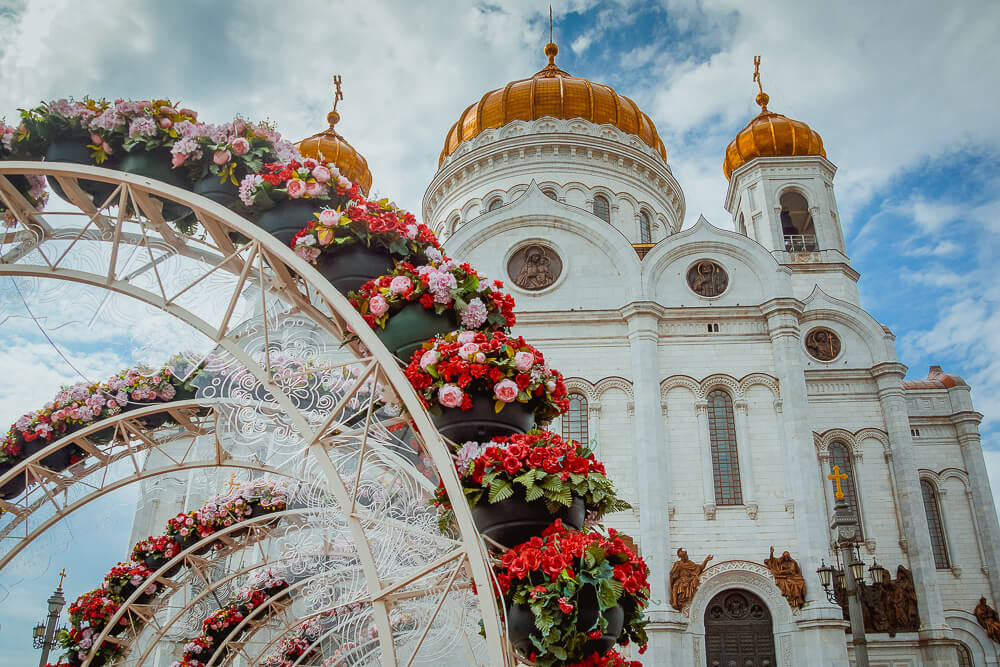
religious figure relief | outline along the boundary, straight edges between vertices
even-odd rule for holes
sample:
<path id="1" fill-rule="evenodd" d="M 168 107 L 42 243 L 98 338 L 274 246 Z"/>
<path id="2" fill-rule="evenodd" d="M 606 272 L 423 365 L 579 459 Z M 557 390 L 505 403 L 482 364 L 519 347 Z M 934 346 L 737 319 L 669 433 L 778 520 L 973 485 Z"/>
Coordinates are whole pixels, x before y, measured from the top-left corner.
<path id="1" fill-rule="evenodd" d="M 705 297 L 713 297 L 722 294 L 728 286 L 728 276 L 723 268 L 714 262 L 706 259 L 698 262 L 690 268 L 687 274 L 687 281 L 690 287 L 695 293 Z"/>
<path id="2" fill-rule="evenodd" d="M 513 254 L 508 263 L 508 274 L 516 285 L 527 290 L 538 290 L 543 289 L 553 284 L 561 273 L 562 265 L 561 260 L 557 254 L 549 248 L 538 244 L 533 244 L 522 248 Z"/>
<path id="3" fill-rule="evenodd" d="M 797 561 L 793 559 L 788 551 L 784 551 L 780 558 L 776 558 L 773 545 L 770 550 L 770 557 L 764 560 L 764 564 L 774 576 L 776 584 L 785 598 L 793 609 L 801 608 L 805 602 L 806 584 Z"/>
<path id="4" fill-rule="evenodd" d="M 1000 617 L 996 609 L 988 605 L 985 597 L 981 597 L 979 602 L 974 611 L 974 614 L 980 624 L 985 630 L 990 639 L 996 642 L 1000 643 Z"/>
<path id="5" fill-rule="evenodd" d="M 811 356 L 820 361 L 829 361 L 835 358 L 839 355 L 841 348 L 841 342 L 838 336 L 829 330 L 821 328 L 817 328 L 809 332 L 805 342 L 807 350 Z"/>
<path id="6" fill-rule="evenodd" d="M 901 564 L 897 569 L 897 577 L 881 585 L 869 585 L 858 581 L 858 598 L 861 603 L 866 631 L 876 633 L 887 633 L 891 638 L 900 632 L 915 632 L 919 630 L 919 618 L 916 593 L 911 572 Z M 838 604 L 842 607 L 845 621 L 849 619 L 846 593 L 842 587 L 835 587 Z"/>
<path id="7" fill-rule="evenodd" d="M 699 578 L 713 556 L 709 554 L 700 565 L 690 560 L 687 553 L 684 549 L 677 549 L 678 560 L 674 564 L 670 573 L 670 585 L 671 589 L 670 598 L 671 605 L 679 611 L 688 605 L 693 598 L 699 585 Z"/>

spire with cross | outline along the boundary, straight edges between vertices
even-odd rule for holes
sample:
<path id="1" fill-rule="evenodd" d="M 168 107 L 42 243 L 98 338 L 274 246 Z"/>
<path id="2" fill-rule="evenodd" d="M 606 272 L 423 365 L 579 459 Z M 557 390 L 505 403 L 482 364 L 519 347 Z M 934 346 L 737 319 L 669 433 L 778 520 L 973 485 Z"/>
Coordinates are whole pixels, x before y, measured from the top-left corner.
<path id="1" fill-rule="evenodd" d="M 763 91 L 760 70 L 761 56 L 754 56 L 754 64 L 755 68 L 753 76 L 753 81 L 758 84 L 759 92 L 756 98 L 756 102 L 761 108 L 761 113 L 768 113 L 767 104 L 769 101 L 769 96 Z"/>
<path id="2" fill-rule="evenodd" d="M 58 589 L 62 589 L 63 581 L 64 579 L 67 575 L 65 568 L 62 568 L 61 572 L 59 573 L 60 581 L 59 579 Z"/>

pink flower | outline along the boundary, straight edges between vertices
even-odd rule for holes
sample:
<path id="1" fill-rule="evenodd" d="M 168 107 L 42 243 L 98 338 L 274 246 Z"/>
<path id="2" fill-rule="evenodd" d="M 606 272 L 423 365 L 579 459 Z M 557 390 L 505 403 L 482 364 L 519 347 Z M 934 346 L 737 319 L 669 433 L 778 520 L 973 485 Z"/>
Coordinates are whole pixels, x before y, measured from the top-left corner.
<path id="1" fill-rule="evenodd" d="M 101 136 L 95 133 L 91 133 L 91 140 L 92 144 L 100 146 L 103 142 L 103 140 Z"/>
<path id="2" fill-rule="evenodd" d="M 407 239 L 415 239 L 418 232 L 418 229 L 416 225 L 411 224 L 406 226 L 404 230 L 404 234 Z"/>
<path id="3" fill-rule="evenodd" d="M 389 287 L 391 293 L 398 295 L 404 295 L 409 294 L 412 290 L 412 281 L 407 276 L 396 276 L 391 280 Z"/>
<path id="4" fill-rule="evenodd" d="M 475 338 L 475 332 L 471 331 L 464 331 L 459 333 L 457 340 L 460 344 L 465 344 L 473 342 Z"/>
<path id="5" fill-rule="evenodd" d="M 480 348 L 478 344 L 469 342 L 463 345 L 458 352 L 459 356 L 468 361 L 469 360 L 475 357 L 476 353 L 478 353 Z"/>
<path id="6" fill-rule="evenodd" d="M 235 155 L 242 156 L 249 152 L 250 148 L 250 144 L 247 139 L 240 137 L 233 140 L 231 144 L 232 151 Z"/>
<path id="7" fill-rule="evenodd" d="M 527 372 L 532 368 L 535 362 L 535 357 L 531 352 L 524 351 L 520 352 L 516 352 L 514 360 L 516 369 L 521 372 Z"/>
<path id="8" fill-rule="evenodd" d="M 519 390 L 516 383 L 509 379 L 504 379 L 495 384 L 494 388 L 494 392 L 497 399 L 505 403 L 510 403 L 516 400 Z"/>
<path id="9" fill-rule="evenodd" d="M 445 384 L 438 390 L 438 399 L 442 406 L 452 408 L 460 407 L 464 396 L 463 392 L 458 386 L 451 384 Z"/>
<path id="10" fill-rule="evenodd" d="M 171 119 L 164 117 L 159 119 L 159 123 L 160 127 L 166 129 L 172 127 L 173 123 Z"/>
<path id="11" fill-rule="evenodd" d="M 421 357 L 419 363 L 422 369 L 425 369 L 429 366 L 437 363 L 440 359 L 440 355 L 437 351 L 432 349 L 424 352 Z"/>
<path id="12" fill-rule="evenodd" d="M 335 209 L 324 209 L 319 215 L 319 222 L 324 225 L 329 226 L 333 226 L 338 224 L 341 216 Z"/>
<path id="13" fill-rule="evenodd" d="M 306 191 L 308 196 L 313 197 L 317 197 L 326 193 L 327 187 L 321 183 L 311 181 L 307 183 Z"/>
<path id="14" fill-rule="evenodd" d="M 219 150 L 214 153 L 213 157 L 213 161 L 215 164 L 220 166 L 226 164 L 232 157 L 231 153 L 227 150 Z"/>
<path id="15" fill-rule="evenodd" d="M 287 184 L 286 188 L 289 197 L 295 199 L 303 197 L 306 193 L 306 183 L 300 180 L 290 180 Z"/>
<path id="16" fill-rule="evenodd" d="M 332 175 L 329 169 L 325 166 L 319 165 L 312 170 L 313 178 L 319 183 L 327 183 L 331 179 Z"/>
<path id="17" fill-rule="evenodd" d="M 370 312 L 376 317 L 380 317 L 388 311 L 389 307 L 388 303 L 385 298 L 380 295 L 374 295 L 369 301 Z"/>
<path id="18" fill-rule="evenodd" d="M 179 167 L 183 165 L 187 159 L 188 155 L 179 153 L 172 155 L 172 166 L 175 168 Z"/>

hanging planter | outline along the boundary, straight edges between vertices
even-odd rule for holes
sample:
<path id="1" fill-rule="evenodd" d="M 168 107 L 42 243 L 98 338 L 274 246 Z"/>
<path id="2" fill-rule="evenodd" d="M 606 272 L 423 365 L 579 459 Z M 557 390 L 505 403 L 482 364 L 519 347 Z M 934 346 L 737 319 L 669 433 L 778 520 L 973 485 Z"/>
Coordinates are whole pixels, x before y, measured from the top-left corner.
<path id="1" fill-rule="evenodd" d="M 409 362 L 416 351 L 428 340 L 461 327 L 471 330 L 508 331 L 515 322 L 513 298 L 499 290 L 503 283 L 485 281 L 468 265 L 442 259 L 416 267 L 408 261 L 400 261 L 391 272 L 363 284 L 358 291 L 350 293 L 350 301 L 373 329 L 385 346 L 402 361 Z M 433 248 L 429 254 L 436 254 Z"/>
<path id="2" fill-rule="evenodd" d="M 321 255 L 317 265 L 317 270 L 339 291 L 343 294 L 356 290 L 369 281 L 392 270 L 393 266 L 393 258 L 390 252 L 379 247 L 367 247 L 359 242 L 338 246 L 335 250 Z"/>
<path id="3" fill-rule="evenodd" d="M 277 203 L 271 208 L 257 214 L 255 224 L 259 227 L 273 236 L 284 245 L 288 245 L 296 234 L 314 215 L 320 209 L 324 202 L 317 199 L 285 199 Z"/>
<path id="4" fill-rule="evenodd" d="M 452 333 L 424 342 L 422 354 L 414 354 L 404 373 L 429 408 L 432 419 L 440 432 L 459 444 L 468 441 L 485 442 L 494 438 L 527 431 L 533 423 L 543 424 L 567 409 L 566 391 L 561 374 L 545 364 L 543 355 L 521 338 L 512 338 L 500 332 L 482 333 L 466 331 Z"/>
<path id="5" fill-rule="evenodd" d="M 172 169 L 170 150 L 167 146 L 148 150 L 137 149 L 127 153 L 122 157 L 120 165 L 121 171 L 134 174 L 159 181 L 166 184 L 185 189 L 191 189 L 185 171 Z M 161 213 L 164 219 L 169 222 L 176 222 L 194 213 L 187 206 L 158 197 L 154 197 L 163 204 Z"/>
<path id="6" fill-rule="evenodd" d="M 59 162 L 88 165 L 95 165 L 91 150 L 86 143 L 87 139 L 80 137 L 72 139 L 68 138 L 57 140 L 51 143 L 45 153 L 44 160 L 50 162 Z M 101 181 L 80 178 L 77 182 L 81 190 L 89 196 L 99 209 L 106 205 L 117 206 L 118 202 L 117 198 L 113 201 L 107 201 L 118 187 L 114 184 Z M 48 176 L 47 181 L 50 189 L 58 196 L 66 202 L 73 203 L 54 176 Z M 108 157 L 99 166 L 110 169 L 116 169 L 120 166 L 116 155 L 114 158 Z"/>
<path id="7" fill-rule="evenodd" d="M 504 552 L 495 568 L 497 581 L 507 614 L 509 635 L 513 645 L 522 656 L 538 667 L 555 667 L 590 660 L 595 653 L 599 656 L 608 654 L 616 643 L 636 642 L 644 653 L 647 640 L 642 612 L 649 600 L 648 566 L 629 549 L 612 529 L 605 535 L 596 531 L 584 532 L 568 530 L 557 520 L 541 535 Z"/>
<path id="8" fill-rule="evenodd" d="M 27 476 L 25 472 L 21 472 L 0 486 L 0 499 L 8 500 L 19 496 L 26 489 L 26 480 Z M 8 461 L 4 462 L 0 462 L 0 476 L 4 475 L 16 465 L 16 461 Z"/>
<path id="9" fill-rule="evenodd" d="M 561 508 L 554 513 L 550 512 L 544 501 L 538 500 L 527 502 L 521 491 L 507 499 L 493 504 L 483 503 L 472 508 L 472 515 L 478 531 L 503 547 L 510 548 L 537 536 L 557 518 L 567 526 L 578 530 L 582 528 L 586 513 L 585 505 L 582 498 L 577 497 L 573 499 L 570 506 Z"/>

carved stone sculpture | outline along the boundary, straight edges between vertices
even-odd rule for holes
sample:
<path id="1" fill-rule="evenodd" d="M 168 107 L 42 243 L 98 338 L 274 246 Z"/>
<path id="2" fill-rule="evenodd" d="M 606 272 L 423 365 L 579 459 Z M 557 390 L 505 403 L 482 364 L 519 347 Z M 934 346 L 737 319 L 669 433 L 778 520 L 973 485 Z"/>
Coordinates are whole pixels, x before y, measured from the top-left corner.
<path id="1" fill-rule="evenodd" d="M 919 630 L 919 618 L 916 593 L 911 572 L 901 564 L 897 569 L 897 577 L 883 584 L 869 585 L 859 582 L 857 594 L 861 603 L 866 631 L 874 633 L 886 633 L 891 637 L 900 632 L 915 632 Z M 837 602 L 842 607 L 845 620 L 848 619 L 846 592 L 840 587 L 836 587 Z"/>
<path id="2" fill-rule="evenodd" d="M 775 579 L 776 585 L 793 609 L 801 608 L 805 601 L 806 583 L 797 561 L 791 557 L 789 551 L 784 551 L 780 558 L 776 558 L 773 545 L 770 550 L 770 557 L 764 560 L 764 564 L 771 572 Z"/>
<path id="3" fill-rule="evenodd" d="M 812 357 L 822 361 L 828 361 L 832 360 L 839 355 L 841 348 L 841 343 L 837 335 L 827 329 L 819 328 L 811 330 L 807 335 L 805 343 L 807 350 Z"/>
<path id="4" fill-rule="evenodd" d="M 979 602 L 974 611 L 974 613 L 979 623 L 985 630 L 990 639 L 996 642 L 1000 643 L 1000 616 L 997 610 L 987 604 L 985 597 L 981 597 Z"/>
<path id="5" fill-rule="evenodd" d="M 533 244 L 518 250 L 511 258 L 508 264 L 508 273 L 515 284 L 526 290 L 540 290 L 554 284 L 562 269 L 562 263 L 558 255 L 551 249 L 538 244 Z"/>
<path id="6" fill-rule="evenodd" d="M 690 560 L 687 553 L 684 549 L 677 549 L 678 560 L 673 565 L 670 575 L 670 585 L 671 589 L 670 598 L 671 605 L 678 610 L 682 610 L 691 602 L 698 588 L 700 576 L 713 556 L 709 554 L 700 565 Z"/>

